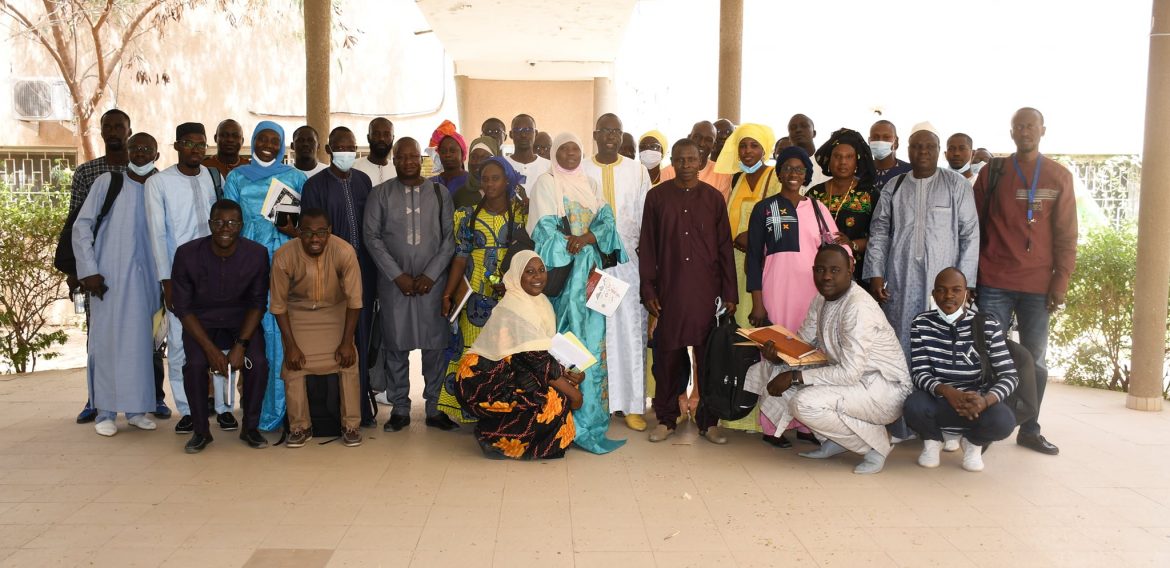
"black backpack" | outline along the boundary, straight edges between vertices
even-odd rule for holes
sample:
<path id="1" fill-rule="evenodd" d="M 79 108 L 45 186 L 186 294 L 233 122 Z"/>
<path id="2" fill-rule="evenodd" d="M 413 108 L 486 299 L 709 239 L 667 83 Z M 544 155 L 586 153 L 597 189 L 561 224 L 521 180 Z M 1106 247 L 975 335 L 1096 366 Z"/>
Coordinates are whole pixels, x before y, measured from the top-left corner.
<path id="1" fill-rule="evenodd" d="M 760 395 L 744 390 L 748 368 L 760 361 L 759 351 L 755 346 L 735 345 L 746 340 L 736 332 L 739 328 L 731 314 L 718 317 L 716 325 L 708 335 L 704 366 L 700 371 L 700 403 L 714 416 L 723 420 L 737 420 L 749 415 L 756 405 Z"/>
<path id="2" fill-rule="evenodd" d="M 337 374 L 327 375 L 306 375 L 304 380 L 309 408 L 310 418 L 314 436 L 325 437 L 341 437 L 342 431 L 339 379 Z"/>
<path id="3" fill-rule="evenodd" d="M 73 227 L 80 212 L 81 206 L 69 214 L 59 235 L 54 257 L 54 267 L 59 271 L 66 274 L 76 275 L 76 260 L 73 249 L 72 238 Z M 123 174 L 116 171 L 110 171 L 111 178 L 107 193 L 93 227 L 95 238 L 99 228 L 112 207 L 123 186 Z"/>
<path id="4" fill-rule="evenodd" d="M 1038 401 L 1035 370 L 1035 361 L 1031 352 L 1020 344 L 1007 338 L 1007 326 L 1004 326 L 1005 340 L 1017 371 L 1018 383 L 1016 388 L 1003 404 L 1007 404 L 1014 412 L 1017 424 L 1022 424 L 1038 417 Z M 982 372 L 982 386 L 987 389 L 996 382 L 995 373 L 991 366 L 988 346 L 984 325 L 989 316 L 982 312 L 976 312 L 973 323 L 973 339 L 976 350 L 980 357 Z"/>

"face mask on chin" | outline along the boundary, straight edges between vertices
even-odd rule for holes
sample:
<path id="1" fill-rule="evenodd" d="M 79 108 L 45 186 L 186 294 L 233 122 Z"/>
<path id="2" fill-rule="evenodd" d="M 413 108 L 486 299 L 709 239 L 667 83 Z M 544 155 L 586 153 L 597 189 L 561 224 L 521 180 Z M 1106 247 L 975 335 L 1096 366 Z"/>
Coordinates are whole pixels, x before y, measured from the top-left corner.
<path id="1" fill-rule="evenodd" d="M 960 168 L 956 168 L 958 169 L 952 168 L 952 169 L 958 173 L 964 173 L 971 169 L 971 163 L 969 162 L 965 164 Z"/>
<path id="2" fill-rule="evenodd" d="M 952 325 L 960 319 L 965 314 L 965 307 L 961 307 L 953 313 L 948 315 L 940 308 L 936 308 L 938 315 L 948 324 Z"/>
<path id="3" fill-rule="evenodd" d="M 875 160 L 881 160 L 886 158 L 892 153 L 893 147 L 893 143 L 884 141 L 869 141 L 871 152 Z"/>
<path id="4" fill-rule="evenodd" d="M 970 164 L 970 168 L 973 175 L 978 175 L 980 170 L 986 165 L 986 162 L 977 162 Z"/>
<path id="5" fill-rule="evenodd" d="M 746 166 L 743 162 L 739 162 L 739 168 L 743 173 L 748 174 L 752 174 L 754 173 L 764 166 L 764 161 L 760 160 L 750 167 Z"/>
<path id="6" fill-rule="evenodd" d="M 131 172 L 140 177 L 149 175 L 155 168 L 154 160 L 146 164 L 139 166 L 131 162 L 128 164 L 128 168 Z"/>

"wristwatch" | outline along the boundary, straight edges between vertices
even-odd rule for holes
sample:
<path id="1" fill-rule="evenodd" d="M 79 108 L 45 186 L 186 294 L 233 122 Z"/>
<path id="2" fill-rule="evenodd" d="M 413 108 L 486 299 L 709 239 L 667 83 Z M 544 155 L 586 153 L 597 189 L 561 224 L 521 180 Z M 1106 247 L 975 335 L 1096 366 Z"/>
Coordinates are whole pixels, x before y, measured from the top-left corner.
<path id="1" fill-rule="evenodd" d="M 241 346 L 246 349 L 250 346 L 250 340 L 248 339 L 237 337 L 234 342 L 236 344 Z"/>

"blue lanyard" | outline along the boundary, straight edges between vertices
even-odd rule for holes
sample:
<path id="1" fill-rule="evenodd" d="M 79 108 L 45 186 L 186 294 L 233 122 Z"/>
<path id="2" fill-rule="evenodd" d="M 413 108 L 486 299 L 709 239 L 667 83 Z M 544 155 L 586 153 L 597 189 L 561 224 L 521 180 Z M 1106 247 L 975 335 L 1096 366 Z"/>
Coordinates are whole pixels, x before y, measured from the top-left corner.
<path id="1" fill-rule="evenodd" d="M 1036 164 L 1033 177 L 1031 183 L 1026 179 L 1018 161 L 1018 157 L 1013 153 L 1013 164 L 1016 172 L 1026 187 L 1028 187 L 1027 219 L 1029 224 L 1034 223 L 1034 208 L 1035 196 L 1039 178 L 1041 165 L 1042 155 L 1037 156 Z"/>

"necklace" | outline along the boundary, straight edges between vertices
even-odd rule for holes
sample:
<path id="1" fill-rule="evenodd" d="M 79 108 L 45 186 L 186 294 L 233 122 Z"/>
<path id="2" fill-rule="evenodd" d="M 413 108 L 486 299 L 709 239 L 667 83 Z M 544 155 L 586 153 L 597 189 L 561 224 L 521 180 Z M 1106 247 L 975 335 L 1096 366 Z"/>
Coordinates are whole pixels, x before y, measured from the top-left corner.
<path id="1" fill-rule="evenodd" d="M 834 220 L 837 221 L 841 210 L 844 206 L 851 194 L 857 182 L 856 178 L 851 181 L 851 182 L 849 187 L 843 196 L 834 213 Z M 831 191 L 829 195 L 831 203 L 832 197 Z"/>

